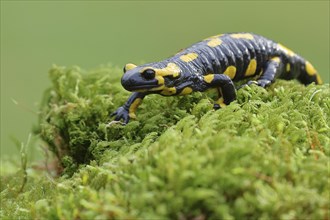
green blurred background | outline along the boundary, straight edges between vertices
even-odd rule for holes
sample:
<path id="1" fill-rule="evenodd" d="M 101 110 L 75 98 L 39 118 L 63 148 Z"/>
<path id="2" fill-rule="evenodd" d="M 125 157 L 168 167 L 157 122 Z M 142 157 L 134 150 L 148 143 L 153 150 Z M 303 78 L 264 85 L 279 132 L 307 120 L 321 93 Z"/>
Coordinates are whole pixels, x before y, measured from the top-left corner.
<path id="1" fill-rule="evenodd" d="M 128 62 L 140 64 L 144 61 L 148 62 L 160 60 L 174 54 L 180 49 L 209 36 L 221 33 L 246 31 L 260 34 L 282 43 L 304 57 L 311 61 L 320 73 L 325 82 L 329 82 L 329 1 L 279 1 L 273 2 L 249 1 L 199 1 L 138 2 L 128 1 L 119 2 L 96 1 L 44 1 L 1 1 L 1 159 L 6 155 L 18 155 L 19 151 L 10 137 L 25 143 L 33 125 L 37 123 L 38 104 L 42 97 L 43 91 L 51 85 L 48 76 L 48 70 L 52 64 L 69 66 L 76 65 L 88 70 L 108 63 L 121 67 Z M 34 154 L 39 151 L 38 147 L 29 150 Z"/>

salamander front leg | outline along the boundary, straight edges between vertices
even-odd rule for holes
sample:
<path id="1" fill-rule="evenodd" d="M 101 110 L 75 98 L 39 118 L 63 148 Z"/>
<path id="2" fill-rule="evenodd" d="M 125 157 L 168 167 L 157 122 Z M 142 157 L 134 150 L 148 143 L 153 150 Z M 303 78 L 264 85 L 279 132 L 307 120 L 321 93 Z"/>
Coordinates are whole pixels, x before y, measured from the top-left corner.
<path id="1" fill-rule="evenodd" d="M 236 90 L 234 85 L 232 81 L 227 75 L 221 74 L 210 74 L 205 76 L 204 77 L 204 82 L 208 84 L 206 85 L 210 88 L 217 88 L 218 92 L 218 99 L 215 103 L 214 105 L 214 109 L 218 109 L 225 106 L 229 104 L 236 99 Z"/>
<path id="2" fill-rule="evenodd" d="M 283 64 L 280 58 L 279 57 L 275 57 L 268 61 L 268 62 L 265 67 L 265 70 L 256 81 L 249 81 L 245 84 L 240 87 L 241 88 L 247 85 L 255 84 L 264 88 L 265 87 L 270 85 L 274 80 L 277 74 L 278 76 L 283 70 Z"/>
<path id="3" fill-rule="evenodd" d="M 115 121 L 119 121 L 122 119 L 124 120 L 122 121 L 126 124 L 129 122 L 130 118 L 136 118 L 135 112 L 137 108 L 142 102 L 142 101 L 146 94 L 145 93 L 135 92 L 134 92 L 128 99 L 124 105 L 120 107 L 114 112 L 110 115 L 110 117 L 115 116 Z"/>

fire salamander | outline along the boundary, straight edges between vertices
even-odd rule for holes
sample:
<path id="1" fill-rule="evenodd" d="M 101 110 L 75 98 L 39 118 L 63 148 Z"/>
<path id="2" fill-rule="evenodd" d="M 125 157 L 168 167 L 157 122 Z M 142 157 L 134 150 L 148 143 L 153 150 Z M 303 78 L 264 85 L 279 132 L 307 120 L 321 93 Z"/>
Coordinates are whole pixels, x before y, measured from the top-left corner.
<path id="1" fill-rule="evenodd" d="M 236 99 L 236 89 L 232 81 L 238 81 L 249 77 L 258 76 L 256 81 L 250 80 L 245 85 L 255 84 L 262 87 L 265 87 L 271 84 L 275 78 L 279 78 L 288 80 L 293 79 L 297 79 L 302 83 L 306 85 L 311 83 L 320 84 L 323 82 L 312 64 L 283 45 L 256 34 L 248 33 L 228 33 L 210 37 L 199 42 L 160 62 L 149 63 L 139 66 L 132 64 L 126 64 L 124 68 L 124 75 L 122 76 L 121 83 L 126 90 L 133 92 L 125 104 L 110 115 L 115 117 L 116 122 L 122 120 L 125 124 L 129 122 L 130 118 L 136 118 L 135 111 L 146 95 L 156 93 L 165 96 L 184 95 L 189 94 L 195 91 L 204 91 L 212 88 L 216 88 L 218 93 L 218 100 L 215 100 L 214 109 L 219 109 L 229 104 Z"/>

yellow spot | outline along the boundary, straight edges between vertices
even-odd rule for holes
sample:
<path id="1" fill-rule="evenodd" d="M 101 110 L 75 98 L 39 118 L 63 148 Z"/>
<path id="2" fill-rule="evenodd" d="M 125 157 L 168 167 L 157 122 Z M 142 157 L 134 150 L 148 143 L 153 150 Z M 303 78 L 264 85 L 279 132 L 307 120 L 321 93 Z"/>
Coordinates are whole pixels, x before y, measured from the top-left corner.
<path id="1" fill-rule="evenodd" d="M 157 78 L 157 76 L 169 76 L 178 77 L 180 75 L 181 69 L 174 63 L 168 63 L 166 67 L 164 68 L 158 69 L 160 68 L 146 67 L 142 68 L 140 71 L 140 73 L 142 73 L 147 69 L 153 69 L 156 73 L 156 77 L 154 78 Z"/>
<path id="2" fill-rule="evenodd" d="M 283 51 L 289 56 L 291 57 L 295 55 L 295 53 L 291 50 L 279 43 L 278 42 L 278 47 Z"/>
<path id="3" fill-rule="evenodd" d="M 323 82 L 319 74 L 316 75 L 317 83 L 318 84 L 323 84 Z"/>
<path id="4" fill-rule="evenodd" d="M 237 34 L 233 34 L 229 35 L 233 38 L 240 39 L 248 39 L 252 40 L 254 39 L 253 35 L 252 35 L 248 33 L 243 33 L 239 34 L 239 33 Z"/>
<path id="5" fill-rule="evenodd" d="M 137 65 L 131 63 L 127 63 L 129 64 L 126 64 L 124 68 L 125 68 L 125 72 L 126 71 L 133 69 L 137 67 Z"/>
<path id="6" fill-rule="evenodd" d="M 317 74 L 317 72 L 315 68 L 314 68 L 310 62 L 306 61 L 305 66 L 306 71 L 308 75 L 313 76 L 313 75 Z"/>
<path id="7" fill-rule="evenodd" d="M 290 72 L 291 67 L 289 62 L 288 64 L 287 62 L 286 67 L 286 71 L 289 72 Z"/>
<path id="8" fill-rule="evenodd" d="M 180 95 L 186 95 L 192 93 L 193 89 L 192 91 L 192 88 L 188 87 L 186 87 L 181 91 Z"/>
<path id="9" fill-rule="evenodd" d="M 178 77 L 180 75 L 181 69 L 174 63 L 168 63 L 167 67 L 160 69 L 154 69 L 156 73 L 156 75 L 164 76 L 168 76 L 170 75 L 174 77 Z"/>
<path id="10" fill-rule="evenodd" d="M 227 106 L 224 102 L 224 101 L 223 97 L 221 97 L 216 101 L 217 105 L 218 103 L 220 107 L 223 108 Z"/>
<path id="11" fill-rule="evenodd" d="M 255 74 L 257 65 L 256 59 L 252 59 L 252 61 L 251 59 L 245 73 L 245 76 L 251 76 Z"/>
<path id="12" fill-rule="evenodd" d="M 136 113 L 135 115 L 136 110 L 140 104 L 141 104 L 142 100 L 141 98 L 137 98 L 137 100 L 136 98 L 130 106 L 129 109 L 129 114 L 130 118 L 131 118 L 135 119 L 136 117 Z"/>
<path id="13" fill-rule="evenodd" d="M 198 57 L 198 54 L 196 53 L 190 53 L 180 56 L 180 59 L 185 62 L 190 62 L 194 60 Z"/>
<path id="14" fill-rule="evenodd" d="M 275 62 L 280 63 L 280 61 L 281 61 L 279 57 L 273 57 L 271 60 Z"/>
<path id="15" fill-rule="evenodd" d="M 219 34 L 219 35 L 210 36 L 210 37 L 204 39 L 204 41 L 209 40 L 223 36 L 223 34 Z"/>
<path id="16" fill-rule="evenodd" d="M 211 83 L 212 82 L 214 78 L 214 74 L 209 74 L 204 76 L 204 81 L 208 83 Z"/>
<path id="17" fill-rule="evenodd" d="M 207 44 L 207 45 L 211 47 L 215 47 L 221 44 L 223 42 L 218 38 L 214 38 L 210 40 Z"/>
<path id="18" fill-rule="evenodd" d="M 228 76 L 232 79 L 235 77 L 236 73 L 236 67 L 234 66 L 228 66 L 224 73 L 224 74 Z"/>
<path id="19" fill-rule="evenodd" d="M 176 92 L 176 88 L 174 87 L 164 87 L 164 88 L 161 92 L 162 95 L 167 95 L 165 96 L 174 95 Z"/>
<path id="20" fill-rule="evenodd" d="M 164 85 L 164 77 L 157 75 L 156 74 L 155 78 L 158 82 L 158 85 Z"/>

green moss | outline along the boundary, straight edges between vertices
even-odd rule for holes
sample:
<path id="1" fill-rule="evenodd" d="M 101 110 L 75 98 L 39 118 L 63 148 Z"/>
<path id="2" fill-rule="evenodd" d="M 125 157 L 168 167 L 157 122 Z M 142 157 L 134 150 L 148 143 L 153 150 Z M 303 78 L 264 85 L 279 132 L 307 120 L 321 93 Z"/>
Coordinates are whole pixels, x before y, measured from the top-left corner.
<path id="1" fill-rule="evenodd" d="M 329 219 L 329 209 L 328 164 L 330 152 L 330 108 L 329 85 L 316 86 L 310 85 L 306 87 L 294 81 L 278 81 L 266 90 L 256 86 L 246 87 L 238 91 L 238 99 L 230 105 L 218 111 L 212 110 L 212 93 L 195 93 L 189 96 L 177 97 L 163 97 L 156 95 L 147 96 L 137 112 L 138 120 L 132 121 L 126 126 L 112 123 L 108 115 L 125 102 L 129 94 L 120 85 L 121 72 L 118 68 L 106 67 L 87 73 L 76 67 L 71 69 L 55 67 L 50 70 L 50 77 L 53 85 L 45 94 L 38 128 L 36 132 L 58 159 L 64 171 L 60 177 L 53 179 L 48 173 L 29 168 L 27 170 L 28 177 L 23 192 L 19 193 L 25 172 L 6 172 L 1 175 L 1 218 L 98 219 L 112 218 L 119 219 L 150 219 L 154 218 L 177 219 L 207 218 L 216 219 Z M 13 170 L 11 163 L 6 162 L 3 169 Z"/>

